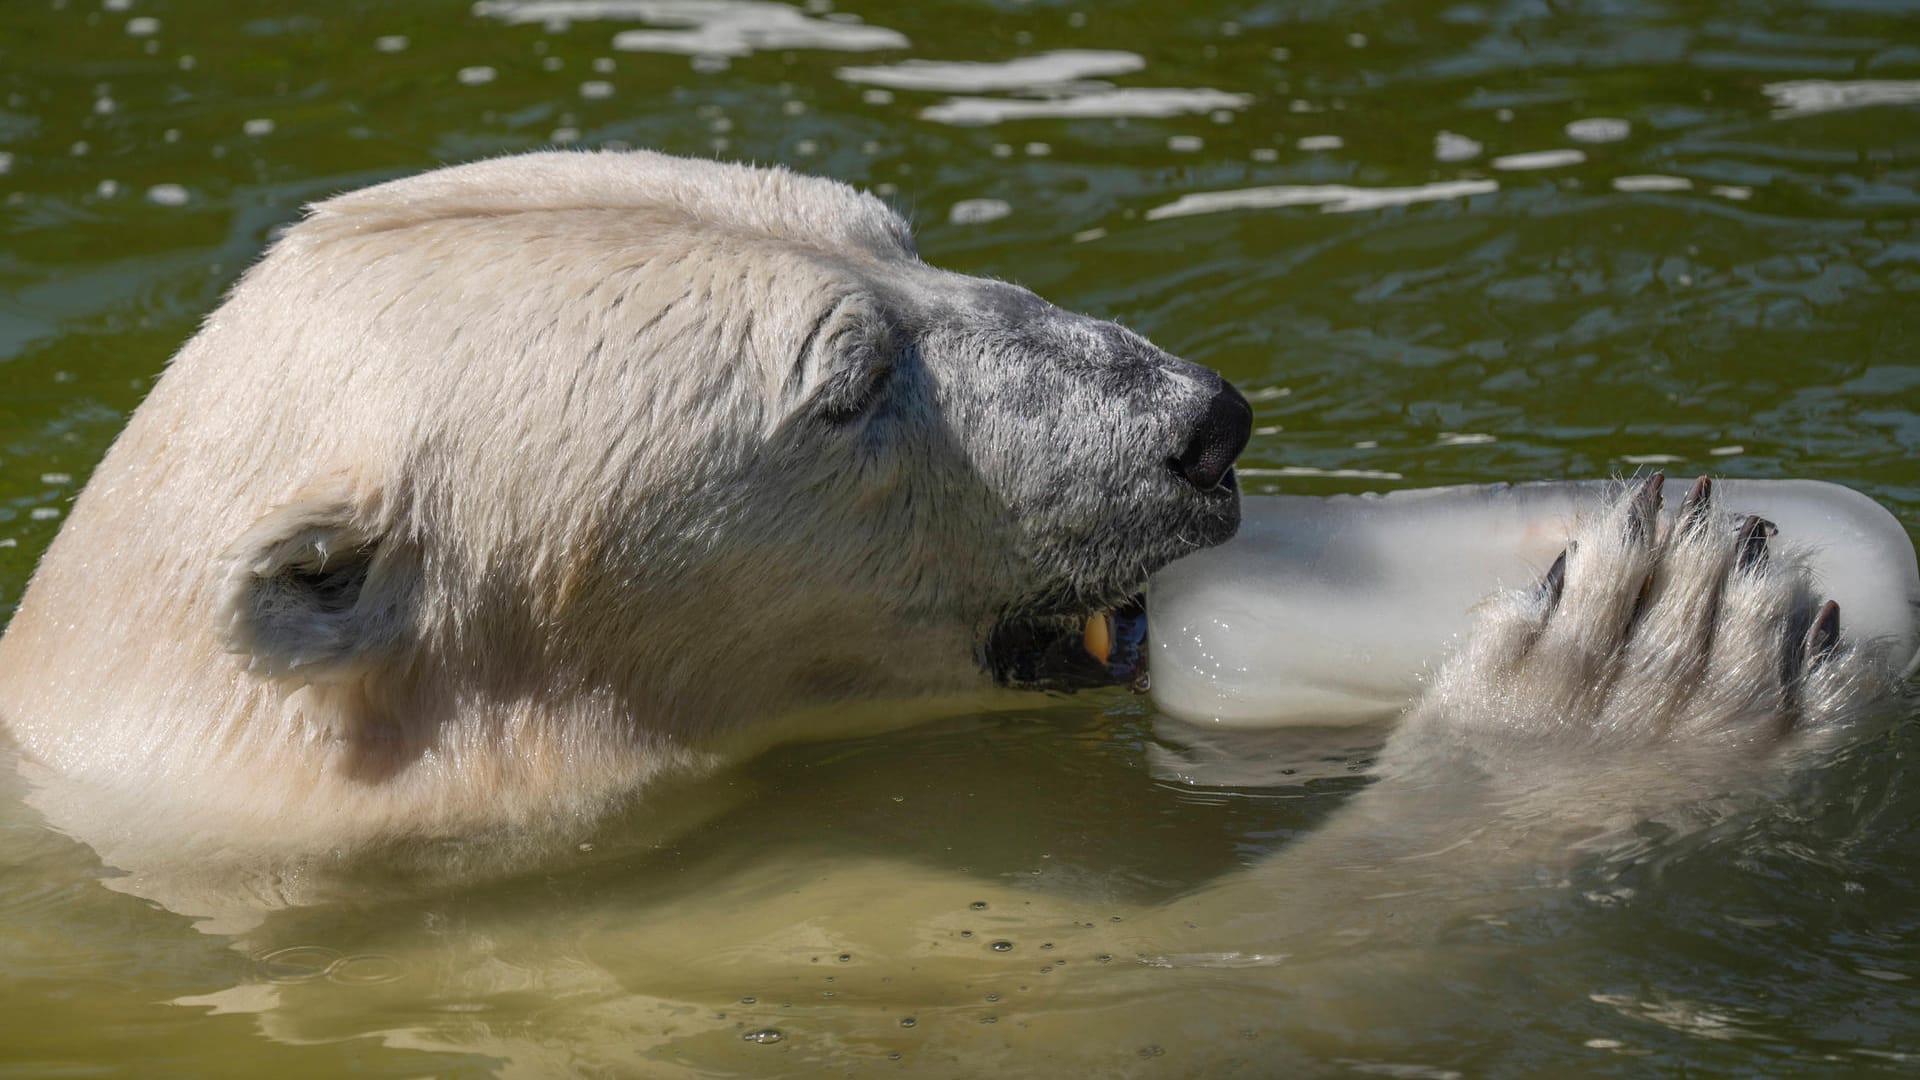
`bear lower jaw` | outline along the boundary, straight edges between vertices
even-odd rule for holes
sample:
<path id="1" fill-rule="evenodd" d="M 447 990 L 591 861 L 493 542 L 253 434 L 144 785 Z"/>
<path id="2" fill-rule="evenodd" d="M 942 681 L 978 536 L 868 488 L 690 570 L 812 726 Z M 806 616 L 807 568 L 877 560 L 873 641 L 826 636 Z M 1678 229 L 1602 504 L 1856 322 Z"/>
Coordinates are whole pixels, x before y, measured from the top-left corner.
<path id="1" fill-rule="evenodd" d="M 1145 595 L 1138 594 L 1113 607 L 1081 614 L 1007 617 L 993 626 L 981 648 L 981 664 L 999 685 L 1020 690 L 1067 692 L 1118 685 L 1139 693 L 1148 689 Z"/>

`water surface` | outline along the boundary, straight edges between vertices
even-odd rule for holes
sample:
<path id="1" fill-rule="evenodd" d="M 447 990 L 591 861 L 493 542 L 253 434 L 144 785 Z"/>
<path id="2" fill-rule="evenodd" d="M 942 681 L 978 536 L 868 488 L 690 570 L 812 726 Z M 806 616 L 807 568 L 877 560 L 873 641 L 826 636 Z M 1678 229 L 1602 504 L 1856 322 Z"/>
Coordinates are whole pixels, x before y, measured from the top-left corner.
<path id="1" fill-rule="evenodd" d="M 872 188 L 911 215 L 930 261 L 1021 282 L 1063 305 L 1119 320 L 1238 381 L 1259 413 L 1244 472 L 1249 490 L 1315 493 L 1663 469 L 1845 482 L 1920 523 L 1920 29 L 1907 5 L 1883 0 L 1101 4 L 716 0 L 514 0 L 278 4 L 197 0 L 16 0 L 0 9 L 0 609 L 8 612 L 71 499 L 178 343 L 305 200 L 444 163 L 545 146 L 636 147 L 794 166 Z M 770 754 L 689 794 L 695 825 L 657 844 L 622 845 L 616 822 L 552 870 L 480 888 L 290 912 L 237 939 L 210 933 L 119 889 L 90 853 L 9 810 L 0 900 L 0 1072 L 141 1075 L 809 1074 L 1398 1075 L 1906 1073 L 1920 1050 L 1920 838 L 1912 722 L 1868 738 L 1776 799 L 1689 834 L 1648 826 L 1638 845 L 1476 891 L 1460 883 L 1355 909 L 1349 926 L 1292 920 L 1311 889 L 1242 902 L 1289 958 L 1244 965 L 1160 968 L 1136 919 L 1286 851 L 1354 798 L 1378 734 L 1236 746 L 1252 767 L 1194 782 L 1178 751 L 1192 739 L 1133 698 L 1098 696 Z"/>

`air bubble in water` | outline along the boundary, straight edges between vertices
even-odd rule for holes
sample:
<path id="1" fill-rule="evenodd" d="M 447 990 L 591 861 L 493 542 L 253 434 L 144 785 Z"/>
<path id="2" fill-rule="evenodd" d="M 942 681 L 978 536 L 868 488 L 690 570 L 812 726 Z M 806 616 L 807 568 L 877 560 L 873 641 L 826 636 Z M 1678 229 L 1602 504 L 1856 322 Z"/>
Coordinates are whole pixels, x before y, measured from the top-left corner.
<path id="1" fill-rule="evenodd" d="M 772 1028 L 763 1028 L 746 1032 L 742 1034 L 743 1041 L 759 1044 L 770 1044 L 782 1041 L 784 1037 L 779 1030 Z"/>
<path id="2" fill-rule="evenodd" d="M 1010 952 L 1014 947 L 1013 942 L 1005 940 L 996 940 L 989 945 L 991 949 L 997 952 Z"/>

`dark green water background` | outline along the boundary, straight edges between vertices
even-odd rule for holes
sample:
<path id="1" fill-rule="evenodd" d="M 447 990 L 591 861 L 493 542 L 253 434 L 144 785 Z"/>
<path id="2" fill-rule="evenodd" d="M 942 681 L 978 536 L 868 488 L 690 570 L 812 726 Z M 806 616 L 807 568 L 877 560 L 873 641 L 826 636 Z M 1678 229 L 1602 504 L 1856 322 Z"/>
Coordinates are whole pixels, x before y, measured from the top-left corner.
<path id="1" fill-rule="evenodd" d="M 305 200 L 440 164 L 550 145 L 629 146 L 793 166 L 878 190 L 912 216 L 929 261 L 1021 282 L 1062 305 L 1117 319 L 1236 380 L 1257 404 L 1259 429 L 1244 460 L 1250 490 L 1316 493 L 1636 471 L 1815 477 L 1852 485 L 1920 524 L 1920 8 L 1900 0 L 1052 3 L 721 3 L 266 3 L 248 0 L 6 0 L 0 7 L 0 617 L 10 610 L 70 500 L 179 342 Z M 1268 1031 L 1241 1056 L 1240 1072 L 1418 1075 L 1905 1073 L 1920 1050 L 1920 795 L 1910 723 L 1827 764 L 1782 805 L 1609 872 L 1605 889 L 1573 879 L 1469 943 L 1479 962 L 1459 977 L 1375 989 L 1418 997 L 1390 1026 Z M 1140 702 L 1109 697 L 881 739 L 785 751 L 747 767 L 748 805 L 652 859 L 545 890 L 527 916 L 754 851 L 897 855 L 1009 881 L 1042 864 L 1147 901 L 1191 888 L 1276 847 L 1340 801 L 1352 784 L 1195 792 L 1154 778 L 1152 718 Z M 33 841 L 34 856 L 0 869 L 0 1075 L 418 1075 L 514 1071 L 512 1053 L 410 1048 L 444 1016 L 427 978 L 374 1012 L 330 1004 L 277 1029 L 245 1014 L 167 1003 L 273 975 L 179 919 L 102 888 L 84 850 Z M 909 1070 L 915 1062 L 795 1032 L 784 1042 L 713 1060 L 714 1071 Z M 606 1060 L 524 990 L 481 1002 L 499 1032 L 575 1049 L 582 1070 Z M 905 60 L 997 62 L 1066 50 L 1105 50 L 1076 81 L 1059 55 L 1003 86 L 978 69 L 896 69 Z M 1115 1043 L 1112 1069 L 1184 1075 L 1176 1038 Z M 1287 1012 L 1255 977 L 1224 975 L 1208 1011 Z M 428 904 L 355 916 L 426 927 L 447 913 Z M 980 1069 L 1045 1068 L 1017 1055 Z M 919 793 L 903 812 L 888 783 Z"/>

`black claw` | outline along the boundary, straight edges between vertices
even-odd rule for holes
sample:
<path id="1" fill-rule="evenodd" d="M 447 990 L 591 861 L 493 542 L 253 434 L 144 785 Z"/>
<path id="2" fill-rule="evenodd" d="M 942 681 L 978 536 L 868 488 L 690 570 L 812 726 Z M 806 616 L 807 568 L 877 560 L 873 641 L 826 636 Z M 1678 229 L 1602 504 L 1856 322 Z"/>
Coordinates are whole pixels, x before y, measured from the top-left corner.
<path id="1" fill-rule="evenodd" d="M 1640 497 L 1647 500 L 1656 508 L 1660 506 L 1663 498 L 1663 488 L 1666 478 L 1663 470 L 1654 470 L 1641 484 Z"/>
<path id="2" fill-rule="evenodd" d="M 1767 554 L 1769 540 L 1779 532 L 1773 523 L 1755 515 L 1748 515 L 1742 520 L 1736 541 L 1737 555 L 1737 565 L 1741 568 L 1749 568 L 1763 561 Z"/>
<path id="3" fill-rule="evenodd" d="M 1840 615 L 1838 603 L 1829 599 L 1819 610 L 1807 632 L 1804 648 L 1805 661 L 1809 667 L 1816 665 L 1828 658 L 1838 643 L 1840 628 Z"/>
<path id="4" fill-rule="evenodd" d="M 1661 508 L 1665 477 L 1663 472 L 1656 470 L 1643 481 L 1632 497 L 1632 509 L 1629 515 L 1629 530 L 1634 536 L 1645 539 L 1654 536 L 1654 526 Z"/>
<path id="5" fill-rule="evenodd" d="M 1546 573 L 1541 582 L 1541 588 L 1546 597 L 1549 608 L 1557 605 L 1564 588 L 1567 557 L 1567 551 L 1563 550 Z"/>
<path id="6" fill-rule="evenodd" d="M 1689 527 L 1699 524 L 1706 519 L 1711 500 L 1713 484 L 1710 477 L 1702 475 L 1695 480 L 1684 497 L 1679 510 L 1680 525 Z"/>

